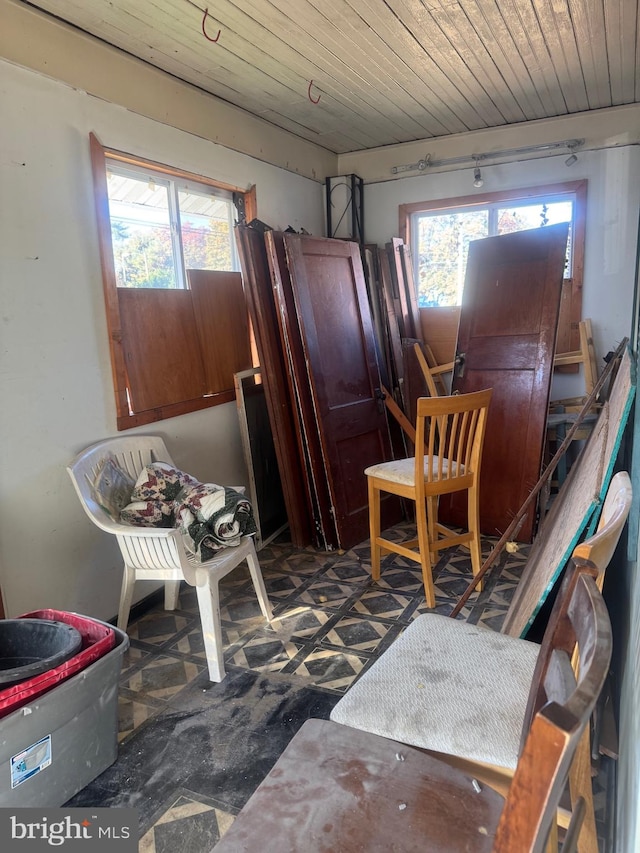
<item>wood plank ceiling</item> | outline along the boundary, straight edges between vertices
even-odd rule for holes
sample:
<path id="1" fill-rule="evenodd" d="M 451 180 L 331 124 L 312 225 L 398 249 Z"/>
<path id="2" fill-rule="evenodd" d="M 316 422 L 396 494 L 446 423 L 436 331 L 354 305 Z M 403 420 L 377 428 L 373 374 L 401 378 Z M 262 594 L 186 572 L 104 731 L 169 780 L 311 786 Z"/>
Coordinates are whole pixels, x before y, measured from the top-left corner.
<path id="1" fill-rule="evenodd" d="M 278 126 L 339 153 L 637 102 L 640 98 L 640 49 L 638 0 L 207 0 L 43 0 L 27 3 Z"/>

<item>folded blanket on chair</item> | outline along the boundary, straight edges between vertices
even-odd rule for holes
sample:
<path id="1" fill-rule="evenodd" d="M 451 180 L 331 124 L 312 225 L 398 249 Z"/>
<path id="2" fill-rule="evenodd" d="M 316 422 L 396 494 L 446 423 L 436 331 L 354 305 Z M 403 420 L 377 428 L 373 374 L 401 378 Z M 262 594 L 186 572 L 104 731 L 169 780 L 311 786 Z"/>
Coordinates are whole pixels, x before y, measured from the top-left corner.
<path id="1" fill-rule="evenodd" d="M 175 504 L 175 513 L 176 523 L 185 538 L 185 544 L 203 561 L 212 558 L 220 548 L 239 545 L 242 537 L 257 532 L 251 504 L 245 496 L 235 490 L 214 484 L 199 483 L 193 486 L 187 486 L 178 497 Z"/>

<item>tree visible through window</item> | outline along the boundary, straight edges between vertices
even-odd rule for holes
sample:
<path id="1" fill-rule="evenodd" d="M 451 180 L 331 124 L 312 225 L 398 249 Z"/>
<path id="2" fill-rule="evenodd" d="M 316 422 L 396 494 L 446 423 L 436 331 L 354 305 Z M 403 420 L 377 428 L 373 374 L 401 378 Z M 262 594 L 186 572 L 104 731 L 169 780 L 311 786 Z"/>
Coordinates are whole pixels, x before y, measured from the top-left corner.
<path id="1" fill-rule="evenodd" d="M 461 304 L 468 250 L 471 240 L 564 222 L 570 222 L 567 254 L 558 327 L 557 353 L 579 349 L 579 322 L 582 318 L 582 290 L 584 255 L 587 181 L 583 180 L 529 188 L 407 204 L 399 206 L 400 236 L 410 246 L 423 325 L 426 321 L 433 330 L 449 339 L 451 330 L 457 328 L 453 317 Z M 576 371 L 575 365 L 558 368 L 563 371 Z"/>
<path id="2" fill-rule="evenodd" d="M 231 193 L 206 192 L 183 181 L 179 183 L 155 174 L 149 170 L 134 170 L 107 161 L 107 181 L 115 271 L 118 287 L 146 287 L 163 288 L 186 287 L 184 269 L 232 270 L 237 268 L 232 231 L 233 211 Z"/>
<path id="3" fill-rule="evenodd" d="M 485 204 L 471 210 L 467 209 L 443 212 L 435 211 L 413 213 L 411 222 L 413 255 L 418 292 L 418 299 L 420 307 L 439 306 L 453 306 L 461 304 L 469 245 L 472 240 L 530 229 L 561 222 L 570 222 L 570 233 L 574 218 L 575 199 L 559 200 L 548 199 L 542 202 L 537 201 L 505 207 L 503 203 Z M 566 269 L 570 270 L 571 260 L 569 250 Z"/>

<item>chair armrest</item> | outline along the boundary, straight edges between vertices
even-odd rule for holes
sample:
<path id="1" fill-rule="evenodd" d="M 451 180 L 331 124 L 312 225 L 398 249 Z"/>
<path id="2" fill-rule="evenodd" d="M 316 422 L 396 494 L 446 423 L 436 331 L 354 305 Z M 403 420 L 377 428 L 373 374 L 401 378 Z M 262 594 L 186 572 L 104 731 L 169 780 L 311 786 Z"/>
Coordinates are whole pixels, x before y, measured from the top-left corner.
<path id="1" fill-rule="evenodd" d="M 140 526 L 125 524 L 118 522 L 112 522 L 108 529 L 113 533 L 120 536 L 127 536 L 135 538 L 157 539 L 172 538 L 178 531 L 174 528 L 140 527 Z"/>

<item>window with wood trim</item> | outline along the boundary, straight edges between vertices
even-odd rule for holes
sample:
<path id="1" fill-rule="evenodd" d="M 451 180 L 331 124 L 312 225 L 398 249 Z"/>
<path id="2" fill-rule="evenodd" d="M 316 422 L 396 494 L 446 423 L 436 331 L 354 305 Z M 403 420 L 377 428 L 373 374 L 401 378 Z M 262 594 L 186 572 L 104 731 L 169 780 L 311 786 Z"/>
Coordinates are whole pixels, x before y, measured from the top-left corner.
<path id="1" fill-rule="evenodd" d="M 582 295 L 587 181 L 583 180 L 516 190 L 400 205 L 400 233 L 406 243 L 410 244 L 423 326 L 434 327 L 443 318 L 450 323 L 452 315 L 459 312 L 465 273 L 468 247 L 471 240 L 566 221 L 570 223 L 568 249 L 558 331 L 557 353 L 579 350 L 579 323 L 582 318 Z M 571 371 L 576 367 L 560 368 Z"/>
<path id="2" fill-rule="evenodd" d="M 104 147 L 92 133 L 90 139 L 105 301 L 117 414 L 117 429 L 122 430 L 235 400 L 234 374 L 252 367 L 249 324 L 235 244 L 233 227 L 239 210 L 243 218 L 256 218 L 255 188 L 247 191 Z"/>

